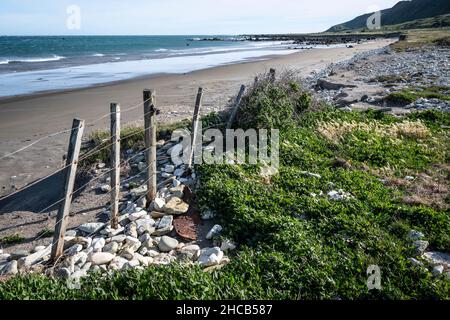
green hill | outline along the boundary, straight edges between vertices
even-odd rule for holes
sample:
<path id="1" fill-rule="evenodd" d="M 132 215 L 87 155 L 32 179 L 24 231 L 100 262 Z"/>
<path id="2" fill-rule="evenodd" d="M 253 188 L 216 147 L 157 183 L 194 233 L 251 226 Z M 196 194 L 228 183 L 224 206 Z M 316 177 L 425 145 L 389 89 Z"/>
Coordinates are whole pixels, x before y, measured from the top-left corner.
<path id="1" fill-rule="evenodd" d="M 402 24 L 420 19 L 430 18 L 450 14 L 450 1 L 446 0 L 415 0 L 411 1 L 401 1 L 391 8 L 387 9 L 381 11 L 381 23 L 382 27 L 393 25 Z M 367 29 L 367 19 L 374 13 L 369 13 L 357 17 L 350 21 L 332 27 L 326 32 L 339 32 L 351 30 Z M 438 22 L 434 27 L 442 27 L 447 25 L 440 25 Z M 417 28 L 413 22 L 411 28 Z M 448 17 L 444 22 L 448 23 Z"/>

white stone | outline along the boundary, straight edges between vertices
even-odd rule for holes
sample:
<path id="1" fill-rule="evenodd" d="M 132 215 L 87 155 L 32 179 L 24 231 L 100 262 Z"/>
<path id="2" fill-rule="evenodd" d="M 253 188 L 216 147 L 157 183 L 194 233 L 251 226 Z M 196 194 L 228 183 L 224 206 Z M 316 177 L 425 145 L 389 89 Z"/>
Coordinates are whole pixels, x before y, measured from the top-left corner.
<path id="1" fill-rule="evenodd" d="M 73 263 L 82 266 L 85 264 L 88 258 L 88 254 L 84 252 L 79 252 L 73 256 Z"/>
<path id="2" fill-rule="evenodd" d="M 158 247 L 160 251 L 165 252 L 169 252 L 174 249 L 178 246 L 178 241 L 175 239 L 164 235 L 158 243 Z"/>
<path id="3" fill-rule="evenodd" d="M 206 236 L 206 239 L 210 240 L 211 239 L 215 236 L 219 235 L 220 233 L 223 229 L 220 225 L 214 225 L 212 229 L 210 230 Z"/>
<path id="4" fill-rule="evenodd" d="M 220 264 L 221 261 L 224 256 L 224 253 L 217 247 L 213 247 L 215 248 L 206 248 L 201 250 L 200 253 L 200 257 L 199 255 L 198 261 L 201 265 L 205 267 L 214 266 Z"/>
<path id="5" fill-rule="evenodd" d="M 180 177 L 184 175 L 185 171 L 185 169 L 181 168 L 179 168 L 175 170 L 174 173 L 174 174 L 176 177 Z"/>
<path id="6" fill-rule="evenodd" d="M 433 265 L 435 266 L 438 265 L 443 265 L 445 269 L 449 269 L 450 267 L 450 254 L 446 253 L 436 252 L 427 252 L 423 254 L 423 258 Z"/>
<path id="7" fill-rule="evenodd" d="M 1 274 L 6 275 L 14 275 L 18 273 L 18 262 L 15 260 L 13 260 L 9 262 L 2 268 L 1 273 Z"/>
<path id="8" fill-rule="evenodd" d="M 121 270 L 126 263 L 128 263 L 128 260 L 122 257 L 115 257 L 111 262 L 109 266 L 110 269 L 115 270 Z"/>
<path id="9" fill-rule="evenodd" d="M 73 256 L 79 252 L 83 249 L 83 246 L 80 244 L 75 244 L 66 251 L 68 256 Z"/>
<path id="10" fill-rule="evenodd" d="M 231 251 L 236 249 L 237 245 L 235 243 L 228 239 L 226 239 L 222 241 L 221 248 L 222 251 Z"/>
<path id="11" fill-rule="evenodd" d="M 435 265 L 432 271 L 432 274 L 436 277 L 437 277 L 443 274 L 444 270 L 444 266 L 440 265 L 436 266 Z"/>
<path id="12" fill-rule="evenodd" d="M 105 224 L 103 223 L 86 223 L 82 225 L 78 227 L 78 229 L 86 233 L 91 234 L 96 232 L 103 228 Z"/>
<path id="13" fill-rule="evenodd" d="M 105 231 L 108 237 L 113 237 L 123 232 L 125 229 L 124 227 L 120 226 L 116 229 L 115 229 L 110 226 L 109 226 L 103 231 Z"/>
<path id="14" fill-rule="evenodd" d="M 106 193 L 110 192 L 111 190 L 111 186 L 107 184 L 102 184 L 104 185 L 100 185 L 99 188 L 101 192 Z"/>
<path id="15" fill-rule="evenodd" d="M 164 208 L 166 204 L 165 199 L 161 198 L 156 198 L 152 203 L 154 210 L 158 211 L 162 211 Z"/>
<path id="16" fill-rule="evenodd" d="M 175 169 L 174 165 L 167 164 L 164 168 L 164 172 L 168 173 L 172 173 L 176 170 Z"/>
<path id="17" fill-rule="evenodd" d="M 98 252 L 90 255 L 89 260 L 93 265 L 101 265 L 110 263 L 113 259 L 116 256 L 110 253 L 102 252 Z"/>
<path id="18" fill-rule="evenodd" d="M 36 246 L 33 251 L 35 253 L 39 252 L 40 251 L 45 250 L 46 247 L 44 246 Z"/>
<path id="19" fill-rule="evenodd" d="M 102 251 L 105 252 L 113 254 L 116 254 L 118 252 L 119 248 L 119 244 L 117 242 L 113 241 L 108 244 L 107 244 L 103 247 Z"/>
<path id="20" fill-rule="evenodd" d="M 95 253 L 96 252 L 101 252 L 103 247 L 105 246 L 106 242 L 104 238 L 94 238 L 91 245 L 93 248 Z"/>
<path id="21" fill-rule="evenodd" d="M 136 212 L 130 214 L 129 216 L 129 220 L 131 221 L 135 221 L 140 219 L 146 216 L 147 214 L 147 212 L 143 210 Z"/>
<path id="22" fill-rule="evenodd" d="M 175 188 L 180 186 L 181 184 L 181 182 L 179 180 L 175 179 L 174 178 L 172 185 L 173 183 L 173 187 Z"/>
<path id="23" fill-rule="evenodd" d="M 125 235 L 115 235 L 117 236 L 113 236 L 111 239 L 111 241 L 118 242 L 116 243 L 121 243 L 128 237 Z"/>

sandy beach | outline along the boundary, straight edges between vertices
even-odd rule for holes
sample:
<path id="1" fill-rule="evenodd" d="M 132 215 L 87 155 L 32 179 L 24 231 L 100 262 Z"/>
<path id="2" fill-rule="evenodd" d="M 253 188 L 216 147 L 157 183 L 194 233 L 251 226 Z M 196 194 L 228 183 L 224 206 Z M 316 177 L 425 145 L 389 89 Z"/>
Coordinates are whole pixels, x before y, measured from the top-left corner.
<path id="1" fill-rule="evenodd" d="M 25 146 L 49 134 L 70 128 L 74 116 L 85 120 L 88 124 L 109 112 L 109 103 L 114 102 L 120 103 L 123 110 L 138 105 L 142 99 L 142 90 L 148 88 L 156 90 L 157 107 L 161 111 L 157 121 L 164 123 L 180 120 L 191 116 L 197 88 L 202 86 L 204 90 L 203 114 L 223 109 L 236 94 L 241 83 L 250 84 L 256 75 L 271 68 L 276 68 L 278 73 L 288 69 L 298 71 L 300 76 L 306 76 L 312 72 L 317 72 L 331 63 L 348 59 L 358 52 L 379 48 L 392 43 L 393 39 L 366 42 L 350 48 L 312 49 L 290 55 L 267 57 L 263 60 L 223 66 L 177 75 L 164 75 L 135 79 L 83 89 L 10 98 L 0 100 L 0 157 Z M 0 160 L 0 195 L 8 194 L 25 185 L 58 169 L 62 163 L 62 159 L 67 147 L 68 133 L 43 140 L 31 147 L 12 156 Z M 142 107 L 138 107 L 122 114 L 122 124 L 140 122 L 142 118 Z M 104 119 L 87 128 L 85 132 L 85 137 L 93 130 L 109 127 L 109 120 L 106 116 Z"/>

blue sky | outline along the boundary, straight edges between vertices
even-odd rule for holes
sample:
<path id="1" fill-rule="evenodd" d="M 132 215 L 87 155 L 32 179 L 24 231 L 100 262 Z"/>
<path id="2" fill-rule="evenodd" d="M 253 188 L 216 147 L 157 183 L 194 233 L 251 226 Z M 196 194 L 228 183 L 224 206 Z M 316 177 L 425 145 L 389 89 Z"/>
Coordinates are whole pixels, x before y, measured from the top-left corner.
<path id="1" fill-rule="evenodd" d="M 314 32 L 323 31 L 333 25 L 378 8 L 384 9 L 393 6 L 399 0 L 120 0 L 0 0 L 0 35 L 96 35 L 100 34 L 119 35 L 209 34 L 291 33 Z M 77 5 L 81 11 L 81 30 L 69 30 L 65 24 L 69 16 L 66 11 L 70 5 Z"/>

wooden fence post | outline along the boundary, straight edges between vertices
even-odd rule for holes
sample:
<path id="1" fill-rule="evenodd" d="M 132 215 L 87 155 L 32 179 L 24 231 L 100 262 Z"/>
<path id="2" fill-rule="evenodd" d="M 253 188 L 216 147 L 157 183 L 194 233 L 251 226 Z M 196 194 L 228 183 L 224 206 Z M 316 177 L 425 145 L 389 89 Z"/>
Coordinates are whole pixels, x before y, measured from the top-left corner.
<path id="1" fill-rule="evenodd" d="M 143 93 L 144 105 L 145 134 L 145 139 L 147 171 L 147 198 L 148 202 L 152 202 L 155 199 L 157 191 L 157 184 L 156 151 L 156 111 L 154 106 L 155 104 L 155 93 L 153 90 L 149 90 L 145 89 Z"/>
<path id="2" fill-rule="evenodd" d="M 269 72 L 270 74 L 270 82 L 273 82 L 271 83 L 275 82 L 276 78 L 276 70 L 272 68 L 271 68 Z"/>
<path id="3" fill-rule="evenodd" d="M 200 110 L 202 102 L 203 93 L 203 89 L 199 87 L 198 91 L 195 105 L 192 125 L 191 140 L 191 148 L 189 157 L 188 168 L 192 168 L 192 164 L 196 147 L 198 126 L 198 122 L 200 114 Z"/>
<path id="4" fill-rule="evenodd" d="M 71 202 L 72 202 L 74 183 L 75 183 L 76 173 L 81 144 L 82 137 L 84 129 L 84 120 L 74 119 L 73 121 L 67 156 L 66 165 L 68 167 L 66 170 L 64 186 L 64 191 L 65 197 L 63 202 L 59 208 L 56 219 L 55 231 L 52 246 L 51 255 L 51 259 L 54 263 L 63 253 L 64 243 L 64 238 L 67 226 Z"/>
<path id="5" fill-rule="evenodd" d="M 120 187 L 120 126 L 120 105 L 115 103 L 111 103 L 110 107 L 111 115 L 111 183 L 111 227 L 117 230 L 118 226 L 119 207 Z"/>
<path id="6" fill-rule="evenodd" d="M 238 108 L 241 102 L 243 95 L 245 91 L 246 87 L 245 85 L 241 85 L 241 87 L 239 93 L 233 106 L 231 112 L 227 125 L 227 129 L 231 129 L 231 128 L 236 116 Z"/>

